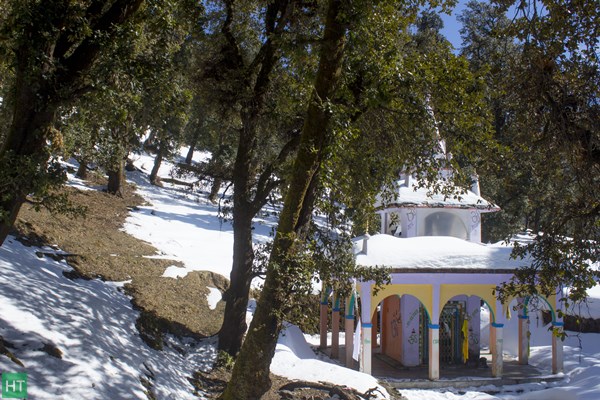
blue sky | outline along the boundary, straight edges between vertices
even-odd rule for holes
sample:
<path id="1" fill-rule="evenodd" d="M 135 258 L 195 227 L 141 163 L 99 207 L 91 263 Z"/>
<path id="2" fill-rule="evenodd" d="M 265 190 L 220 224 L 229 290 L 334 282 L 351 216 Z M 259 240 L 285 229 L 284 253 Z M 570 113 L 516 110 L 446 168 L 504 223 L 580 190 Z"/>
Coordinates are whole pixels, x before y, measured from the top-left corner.
<path id="1" fill-rule="evenodd" d="M 449 15 L 442 13 L 440 15 L 444 23 L 444 29 L 442 29 L 442 33 L 453 45 L 457 50 L 461 47 L 461 40 L 459 31 L 462 25 L 458 22 L 456 18 L 458 14 L 462 12 L 466 5 L 467 1 L 465 0 L 459 0 L 456 6 L 453 10 L 452 15 Z"/>

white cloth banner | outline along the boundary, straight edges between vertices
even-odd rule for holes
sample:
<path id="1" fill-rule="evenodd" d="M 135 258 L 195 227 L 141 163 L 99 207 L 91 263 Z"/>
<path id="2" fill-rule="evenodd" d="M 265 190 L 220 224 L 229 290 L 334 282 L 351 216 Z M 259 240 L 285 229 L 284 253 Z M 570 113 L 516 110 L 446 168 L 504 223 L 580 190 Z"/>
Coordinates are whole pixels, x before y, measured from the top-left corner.
<path id="1" fill-rule="evenodd" d="M 357 361 L 359 361 L 359 356 L 361 344 L 361 335 L 362 327 L 360 317 L 359 317 L 356 329 L 355 330 L 353 341 L 353 353 L 352 358 Z"/>

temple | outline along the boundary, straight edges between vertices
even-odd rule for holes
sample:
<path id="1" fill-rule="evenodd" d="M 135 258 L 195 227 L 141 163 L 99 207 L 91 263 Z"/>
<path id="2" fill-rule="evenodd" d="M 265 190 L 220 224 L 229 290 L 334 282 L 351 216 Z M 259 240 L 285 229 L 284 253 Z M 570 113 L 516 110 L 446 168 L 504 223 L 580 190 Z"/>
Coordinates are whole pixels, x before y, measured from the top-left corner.
<path id="1" fill-rule="evenodd" d="M 404 367 L 428 366 L 428 379 L 440 379 L 440 366 L 446 364 L 464 364 L 480 367 L 482 345 L 481 312 L 486 311 L 485 319 L 489 317 L 488 351 L 491 355 L 491 376 L 501 378 L 503 371 L 503 338 L 506 321 L 514 312 L 518 319 L 518 364 L 527 364 L 529 349 L 529 312 L 532 301 L 543 304 L 550 313 L 555 333 L 560 333 L 563 328 L 556 297 L 517 298 L 501 303 L 495 294 L 496 287 L 512 278 L 515 269 L 528 265 L 529 259 L 517 260 L 510 258 L 512 247 L 505 244 L 481 245 L 481 213 L 499 211 L 498 207 L 481 197 L 476 176 L 471 189 L 454 196 L 432 194 L 428 188 L 418 186 L 414 175 L 404 172 L 389 193 L 393 194 L 387 202 L 379 198 L 376 205 L 381 222 L 379 234 L 353 239 L 357 264 L 377 268 L 390 268 L 392 282 L 374 293 L 374 282 L 357 281 L 355 293 L 347 299 L 337 298 L 334 288 L 324 287 L 321 299 L 321 347 L 327 347 L 328 315 L 331 304 L 332 326 L 331 357 L 339 357 L 340 313 L 344 316 L 346 365 L 352 368 L 357 347 L 360 371 L 371 374 L 373 355 L 384 357 Z M 562 341 L 555 334 L 552 340 L 553 373 L 562 372 Z M 444 168 L 439 174 L 439 180 L 447 182 L 453 171 Z M 354 343 L 356 326 L 360 331 L 360 343 Z M 446 158 L 445 147 L 442 140 L 440 146 Z M 398 370 L 398 378 L 402 378 L 402 371 Z"/>

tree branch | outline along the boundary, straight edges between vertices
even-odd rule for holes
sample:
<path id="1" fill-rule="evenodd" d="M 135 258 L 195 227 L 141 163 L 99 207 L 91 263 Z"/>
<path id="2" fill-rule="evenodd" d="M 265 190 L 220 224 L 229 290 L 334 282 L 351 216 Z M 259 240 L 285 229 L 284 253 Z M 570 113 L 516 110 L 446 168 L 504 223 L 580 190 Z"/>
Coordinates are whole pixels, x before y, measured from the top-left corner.
<path id="1" fill-rule="evenodd" d="M 256 193 L 252 202 L 252 207 L 256 214 L 266 203 L 270 192 L 281 183 L 281 180 L 275 180 L 271 179 L 272 175 L 287 159 L 291 154 L 297 150 L 300 142 L 300 136 L 298 131 L 296 130 L 291 132 L 293 136 L 282 148 L 276 158 L 264 168 L 258 179 Z"/>
<path id="2" fill-rule="evenodd" d="M 57 81 L 64 85 L 72 84 L 81 78 L 82 73 L 88 71 L 98 55 L 101 49 L 101 45 L 96 36 L 106 34 L 110 36 L 115 34 L 117 26 L 123 23 L 131 17 L 140 7 L 144 0 L 117 0 L 98 20 L 94 27 L 94 34 L 84 39 L 64 61 L 58 77 Z"/>
<path id="3" fill-rule="evenodd" d="M 63 29 L 57 41 L 54 51 L 54 57 L 58 60 L 62 59 L 68 52 L 76 42 L 72 40 L 72 31 L 67 29 Z M 105 5 L 105 1 L 93 0 L 85 12 L 84 20 L 87 21 L 92 31 L 95 29 L 95 25 L 102 14 L 102 11 Z"/>
<path id="4" fill-rule="evenodd" d="M 236 67 L 240 68 L 243 67 L 243 58 L 239 47 L 236 39 L 232 32 L 231 27 L 233 21 L 234 15 L 233 6 L 234 0 L 225 0 L 226 16 L 225 20 L 221 29 L 221 31 L 225 38 L 228 46 L 224 49 L 226 54 L 225 55 L 226 57 L 230 57 Z"/>

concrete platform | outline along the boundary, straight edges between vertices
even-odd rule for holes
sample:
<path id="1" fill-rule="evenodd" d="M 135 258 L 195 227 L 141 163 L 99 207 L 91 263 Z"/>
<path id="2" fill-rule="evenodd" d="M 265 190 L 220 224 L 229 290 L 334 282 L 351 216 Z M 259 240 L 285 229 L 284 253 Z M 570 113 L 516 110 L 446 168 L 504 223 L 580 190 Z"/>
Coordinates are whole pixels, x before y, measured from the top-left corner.
<path id="1" fill-rule="evenodd" d="M 548 371 L 542 371 L 531 365 L 519 365 L 516 360 L 509 358 L 504 358 L 503 375 L 500 379 L 492 377 L 491 368 L 480 367 L 476 368 L 464 365 L 441 365 L 440 380 L 432 381 L 428 379 L 428 366 L 405 367 L 393 359 L 379 353 L 378 349 L 374 349 L 372 360 L 372 375 L 385 382 L 390 386 L 400 389 L 435 389 L 452 387 L 457 389 L 492 385 L 497 386 L 513 385 L 517 384 L 558 381 L 563 379 L 563 374 L 553 375 Z M 345 346 L 340 346 L 340 357 L 337 361 L 345 366 Z M 491 365 L 491 355 L 487 354 L 480 355 L 488 359 L 488 365 Z M 358 370 L 358 363 L 353 360 L 353 368 Z M 329 356 L 330 347 L 322 351 Z"/>

